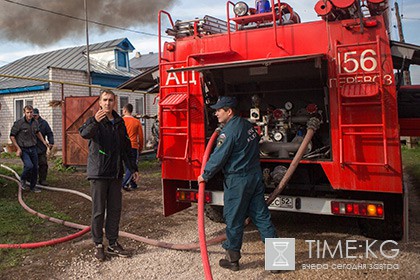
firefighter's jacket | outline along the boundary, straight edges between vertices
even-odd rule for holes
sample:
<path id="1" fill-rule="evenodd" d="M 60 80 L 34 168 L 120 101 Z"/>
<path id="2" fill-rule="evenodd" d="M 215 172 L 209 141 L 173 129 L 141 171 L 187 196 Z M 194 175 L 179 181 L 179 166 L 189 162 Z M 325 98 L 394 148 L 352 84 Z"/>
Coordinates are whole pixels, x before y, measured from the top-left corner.
<path id="1" fill-rule="evenodd" d="M 259 137 L 251 123 L 244 119 L 238 116 L 234 116 L 229 120 L 221 131 L 219 136 L 217 139 L 217 144 L 207 163 L 202 176 L 205 181 L 207 181 L 212 178 L 221 168 L 226 178 L 227 177 L 234 174 L 243 175 L 260 170 L 259 153 Z"/>
<path id="2" fill-rule="evenodd" d="M 135 159 L 129 160 L 132 156 L 130 139 L 128 137 L 125 125 L 123 120 L 114 110 L 113 113 L 114 118 L 113 122 L 106 118 L 99 122 L 96 121 L 94 117 L 90 117 L 79 129 L 79 132 L 82 137 L 89 140 L 89 151 L 87 167 L 87 175 L 88 179 L 113 179 L 122 178 L 124 170 L 123 163 L 127 166 L 132 173 L 138 171 L 137 167 L 134 163 Z"/>

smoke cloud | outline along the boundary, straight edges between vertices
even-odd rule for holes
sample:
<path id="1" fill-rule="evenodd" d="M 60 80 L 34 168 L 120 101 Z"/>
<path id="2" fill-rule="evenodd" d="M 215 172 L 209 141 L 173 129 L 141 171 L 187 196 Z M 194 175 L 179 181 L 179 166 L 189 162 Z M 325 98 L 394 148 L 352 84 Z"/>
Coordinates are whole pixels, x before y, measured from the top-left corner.
<path id="1" fill-rule="evenodd" d="M 65 38 L 72 37 L 81 36 L 85 34 L 85 22 L 67 17 L 23 6 L 15 3 L 32 6 L 82 19 L 85 19 L 84 0 L 6 0 L 0 2 L 0 36 L 8 40 L 30 43 L 40 46 L 45 46 L 59 41 Z M 91 21 L 100 22 L 109 25 L 133 29 L 139 31 L 144 31 L 146 25 L 157 25 L 158 10 L 170 8 L 177 0 L 87 0 L 88 14 L 88 19 Z M 102 26 L 93 23 L 89 23 L 89 32 L 98 32 L 103 33 L 118 31 L 115 29 Z"/>

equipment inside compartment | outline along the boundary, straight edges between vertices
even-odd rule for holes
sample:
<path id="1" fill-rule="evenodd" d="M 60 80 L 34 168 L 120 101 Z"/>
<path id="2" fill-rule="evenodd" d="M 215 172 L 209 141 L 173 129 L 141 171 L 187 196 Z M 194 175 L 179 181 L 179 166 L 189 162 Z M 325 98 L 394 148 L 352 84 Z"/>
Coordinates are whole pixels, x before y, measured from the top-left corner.
<path id="1" fill-rule="evenodd" d="M 309 119 L 314 117 L 321 120 L 321 125 L 311 142 L 303 158 L 310 160 L 326 160 L 331 159 L 331 154 L 329 110 L 329 99 L 327 83 L 327 63 L 319 57 L 300 61 L 262 64 L 255 64 L 237 67 L 227 64 L 220 67 L 202 71 L 204 100 L 206 104 L 207 137 L 209 137 L 218 124 L 217 119 L 214 114 L 215 110 L 209 107 L 216 102 L 219 96 L 235 96 L 238 101 L 238 114 L 253 123 L 261 138 L 260 143 L 260 154 L 262 159 L 291 159 L 298 149 L 306 133 L 306 124 Z"/>

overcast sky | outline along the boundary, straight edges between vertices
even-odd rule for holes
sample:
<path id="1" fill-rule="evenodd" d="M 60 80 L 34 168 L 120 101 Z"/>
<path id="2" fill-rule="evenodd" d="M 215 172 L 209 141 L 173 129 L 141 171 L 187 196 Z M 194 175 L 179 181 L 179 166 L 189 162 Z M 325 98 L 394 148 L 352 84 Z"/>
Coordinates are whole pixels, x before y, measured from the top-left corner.
<path id="1" fill-rule="evenodd" d="M 85 27 L 83 22 L 15 4 L 10 2 L 23 3 L 77 17 L 84 17 L 83 0 L 62 1 L 58 0 L 0 0 L 0 66 L 25 56 L 68 47 L 80 46 L 86 44 Z M 111 25 L 125 27 L 136 32 L 119 30 L 107 27 L 99 27 L 94 24 L 90 24 L 89 40 L 91 44 L 123 37 L 127 37 L 139 53 L 157 52 L 157 11 L 163 9 L 170 12 L 174 21 L 178 19 L 185 20 L 200 18 L 207 14 L 222 19 L 226 19 L 226 0 L 154 0 L 150 1 L 142 0 L 88 0 L 88 6 L 92 5 L 89 19 L 94 21 L 107 23 Z M 399 0 L 400 14 L 402 14 L 403 32 L 407 43 L 420 45 L 420 0 Z M 318 19 L 313 8 L 318 0 L 286 0 L 301 17 L 302 21 L 313 21 Z M 420 67 L 415 67 L 412 75 L 413 83 L 420 84 Z M 397 30 L 394 26 L 391 33 L 392 39 L 399 40 Z M 122 9 L 119 1 L 129 8 Z M 390 6 L 394 8 L 394 1 L 390 0 Z M 244 0 L 251 5 L 254 1 Z M 143 18 L 139 18 L 139 14 L 145 14 Z M 395 15 L 391 22 L 395 25 Z M 47 36 L 47 34 L 54 34 L 53 38 Z M 56 42 L 54 38 L 63 37 Z M 67 32 L 60 32 L 67 28 Z M 394 16 L 394 10 L 390 13 Z"/>

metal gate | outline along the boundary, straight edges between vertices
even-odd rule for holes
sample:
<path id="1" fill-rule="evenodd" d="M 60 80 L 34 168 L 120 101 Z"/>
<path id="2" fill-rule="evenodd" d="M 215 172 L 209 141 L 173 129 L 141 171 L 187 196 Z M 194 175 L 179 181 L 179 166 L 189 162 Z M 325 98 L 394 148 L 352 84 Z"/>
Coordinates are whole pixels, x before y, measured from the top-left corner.
<path id="1" fill-rule="evenodd" d="M 87 164 L 88 150 L 88 141 L 81 137 L 78 130 L 87 119 L 95 114 L 99 110 L 98 96 L 86 96 L 84 97 L 66 97 L 63 105 L 62 116 L 63 137 L 62 142 L 63 140 L 63 164 L 66 165 L 83 166 Z"/>

